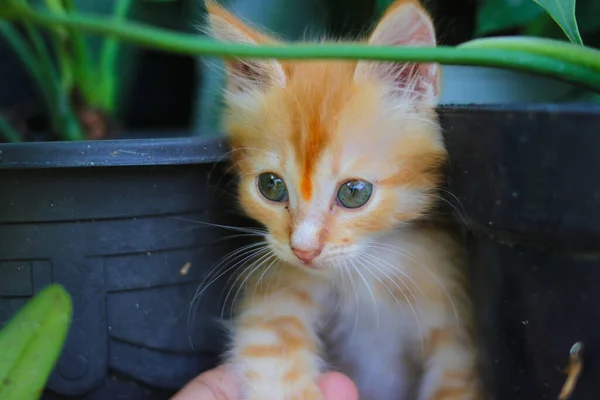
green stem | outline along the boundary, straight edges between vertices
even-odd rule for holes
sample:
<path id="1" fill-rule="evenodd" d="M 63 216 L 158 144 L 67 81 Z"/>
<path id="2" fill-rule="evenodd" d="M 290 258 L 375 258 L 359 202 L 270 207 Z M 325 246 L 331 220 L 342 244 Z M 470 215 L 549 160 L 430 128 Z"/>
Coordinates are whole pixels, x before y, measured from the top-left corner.
<path id="1" fill-rule="evenodd" d="M 60 25 L 117 38 L 143 46 L 186 54 L 213 56 L 229 56 L 257 58 L 302 59 L 356 59 L 421 62 L 437 62 L 454 65 L 475 65 L 511 69 L 540 74 L 584 86 L 596 91 L 600 91 L 600 75 L 595 71 L 585 66 L 574 63 L 560 52 L 550 57 L 510 50 L 460 47 L 456 48 L 442 47 L 430 48 L 408 47 L 380 47 L 361 45 L 317 44 L 312 45 L 300 44 L 281 46 L 256 46 L 218 42 L 201 38 L 196 35 L 172 32 L 138 23 L 117 21 L 102 17 L 92 17 L 74 14 L 66 16 L 34 11 L 30 9 L 20 15 L 21 19 L 30 20 L 38 24 L 54 27 Z"/>
<path id="2" fill-rule="evenodd" d="M 67 30 L 62 26 L 56 27 L 56 25 L 52 31 L 53 42 L 59 62 L 60 68 L 61 83 L 64 90 L 68 92 L 72 90 L 74 81 L 73 70 L 73 63 L 68 48 L 69 39 Z M 61 0 L 46 0 L 45 3 L 51 14 L 59 16 L 66 16 L 66 11 Z"/>
<path id="3" fill-rule="evenodd" d="M 72 48 L 72 56 L 74 81 L 81 94 L 87 103 L 93 104 L 98 92 L 98 78 L 95 71 L 90 53 L 85 36 L 79 31 L 75 29 L 69 29 L 68 32 L 71 42 Z M 72 13 L 76 11 L 76 6 L 73 0 L 63 0 L 62 3 L 66 14 Z"/>
<path id="4" fill-rule="evenodd" d="M 51 97 L 47 90 L 47 88 L 44 84 L 41 68 L 37 60 L 33 51 L 29 45 L 21 36 L 17 30 L 11 25 L 5 22 L 0 22 L 0 32 L 18 56 L 34 79 L 44 96 Z"/>
<path id="5" fill-rule="evenodd" d="M 41 35 L 37 29 L 28 22 L 25 26 L 36 51 L 41 69 L 42 79 L 44 85 L 50 95 L 46 100 L 53 129 L 57 134 L 68 140 L 80 140 L 84 138 L 78 119 L 73 111 L 70 99 L 70 92 L 61 87 L 60 82 L 60 77 Z"/>
<path id="6" fill-rule="evenodd" d="M 120 41 L 114 38 L 107 38 L 102 49 L 100 57 L 100 92 L 102 97 L 98 104 L 106 111 L 110 113 L 114 112 L 116 97 L 117 75 L 116 68 L 120 45 Z M 131 0 L 122 0 L 117 2 L 112 18 L 114 22 L 120 22 L 124 20 L 129 12 L 132 2 Z"/>
<path id="7" fill-rule="evenodd" d="M 559 54 L 561 59 L 568 60 L 579 65 L 584 66 L 600 73 L 600 50 L 588 47 L 576 45 L 563 41 L 537 37 L 495 37 L 489 38 L 475 39 L 458 46 L 458 48 L 485 49 L 492 49 L 517 51 L 551 57 L 557 57 Z"/>
<path id="8" fill-rule="evenodd" d="M 23 141 L 18 132 L 14 129 L 6 119 L 0 113 L 0 132 L 9 143 L 14 143 Z"/>
<path id="9" fill-rule="evenodd" d="M 57 134 L 71 140 L 82 140 L 84 136 L 68 99 L 68 95 L 59 86 L 58 76 L 55 70 L 43 43 L 43 40 L 37 31 L 26 22 L 25 26 L 34 46 L 35 50 L 24 40 L 15 28 L 7 23 L 0 22 L 0 32 L 18 55 L 33 78 L 38 87 L 47 106 L 53 128 Z"/>

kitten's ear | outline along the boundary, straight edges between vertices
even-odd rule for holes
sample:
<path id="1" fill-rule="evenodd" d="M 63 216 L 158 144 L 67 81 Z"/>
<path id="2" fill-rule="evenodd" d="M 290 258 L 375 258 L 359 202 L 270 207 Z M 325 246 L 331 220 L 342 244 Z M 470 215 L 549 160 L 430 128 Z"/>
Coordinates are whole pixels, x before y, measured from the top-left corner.
<path id="1" fill-rule="evenodd" d="M 435 32 L 432 20 L 425 10 L 419 5 L 417 0 L 396 0 L 388 9 L 369 38 L 368 44 L 376 46 L 436 46 Z M 401 97 L 413 99 L 424 99 L 428 101 L 437 102 L 439 73 L 439 64 L 422 64 L 399 62 L 359 61 L 355 73 L 355 80 L 368 79 L 373 79 L 385 82 L 392 86 Z"/>
<path id="2" fill-rule="evenodd" d="M 263 89 L 267 85 L 285 86 L 286 76 L 283 67 L 277 60 L 261 59 L 224 59 L 230 86 L 235 90 L 240 91 Z M 207 33 L 212 37 L 220 41 L 230 42 L 253 45 L 266 44 L 276 44 L 275 40 L 260 32 L 248 26 L 218 4 L 213 0 L 204 0 L 208 15 L 208 25 Z"/>

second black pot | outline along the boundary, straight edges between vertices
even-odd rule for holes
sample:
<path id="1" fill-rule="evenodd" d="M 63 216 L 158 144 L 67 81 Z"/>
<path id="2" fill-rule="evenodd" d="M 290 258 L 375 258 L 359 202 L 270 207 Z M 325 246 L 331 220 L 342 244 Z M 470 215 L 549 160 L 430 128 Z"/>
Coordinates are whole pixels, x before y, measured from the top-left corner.
<path id="1" fill-rule="evenodd" d="M 81 143 L 38 143 L 0 146 L 0 322 L 6 320 L 20 305 L 50 282 L 61 282 L 73 296 L 75 315 L 69 339 L 44 397 L 50 399 L 165 399 L 199 372 L 214 366 L 223 347 L 218 322 L 226 279 L 220 279 L 202 299 L 190 325 L 187 314 L 192 296 L 219 259 L 245 241 L 222 240 L 233 233 L 197 221 L 233 225 L 249 223 L 237 214 L 231 188 L 222 184 L 228 180 L 219 169 L 226 150 L 221 140 L 163 139 Z M 491 399 L 556 399 L 565 379 L 562 369 L 567 365 L 569 348 L 580 340 L 584 346 L 584 371 L 575 388 L 572 400 L 595 399 L 600 388 L 600 291 L 596 289 L 600 278 L 600 179 L 595 172 L 600 170 L 600 107 L 532 106 L 524 107 L 442 108 L 441 115 L 451 159 L 447 189 L 459 199 L 447 195 L 453 220 L 464 226 L 470 261 L 470 276 Z"/>

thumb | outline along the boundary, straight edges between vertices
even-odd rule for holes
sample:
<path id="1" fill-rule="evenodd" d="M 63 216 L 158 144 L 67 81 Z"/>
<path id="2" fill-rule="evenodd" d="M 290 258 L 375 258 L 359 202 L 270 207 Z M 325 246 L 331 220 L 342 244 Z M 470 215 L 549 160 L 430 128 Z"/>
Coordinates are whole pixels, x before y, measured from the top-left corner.
<path id="1" fill-rule="evenodd" d="M 235 380 L 234 375 L 228 366 L 223 365 L 203 373 L 189 382 L 173 397 L 169 400 L 234 400 L 239 398 L 239 391 L 238 382 Z"/>
<path id="2" fill-rule="evenodd" d="M 343 374 L 336 372 L 326 372 L 319 380 L 319 386 L 324 396 L 325 400 L 358 400 L 359 396 L 358 389 L 352 380 Z"/>

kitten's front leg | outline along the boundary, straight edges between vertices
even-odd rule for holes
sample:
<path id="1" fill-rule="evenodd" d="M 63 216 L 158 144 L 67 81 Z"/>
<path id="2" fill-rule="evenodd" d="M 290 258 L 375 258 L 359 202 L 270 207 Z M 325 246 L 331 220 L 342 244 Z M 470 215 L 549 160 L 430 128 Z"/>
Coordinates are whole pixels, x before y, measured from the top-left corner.
<path id="1" fill-rule="evenodd" d="M 243 383 L 244 400 L 320 400 L 322 396 L 316 382 L 321 372 L 321 360 L 318 354 L 319 345 L 315 327 L 318 315 L 318 308 L 312 292 L 297 286 L 293 288 L 285 288 L 274 292 L 253 294 L 251 289 L 246 297 L 236 324 L 231 362 L 236 366 Z"/>
<path id="2" fill-rule="evenodd" d="M 427 352 L 425 356 L 425 369 L 418 400 L 482 400 L 482 390 L 476 355 L 476 349 L 464 331 L 457 327 L 435 327 L 430 329 L 427 342 Z"/>

